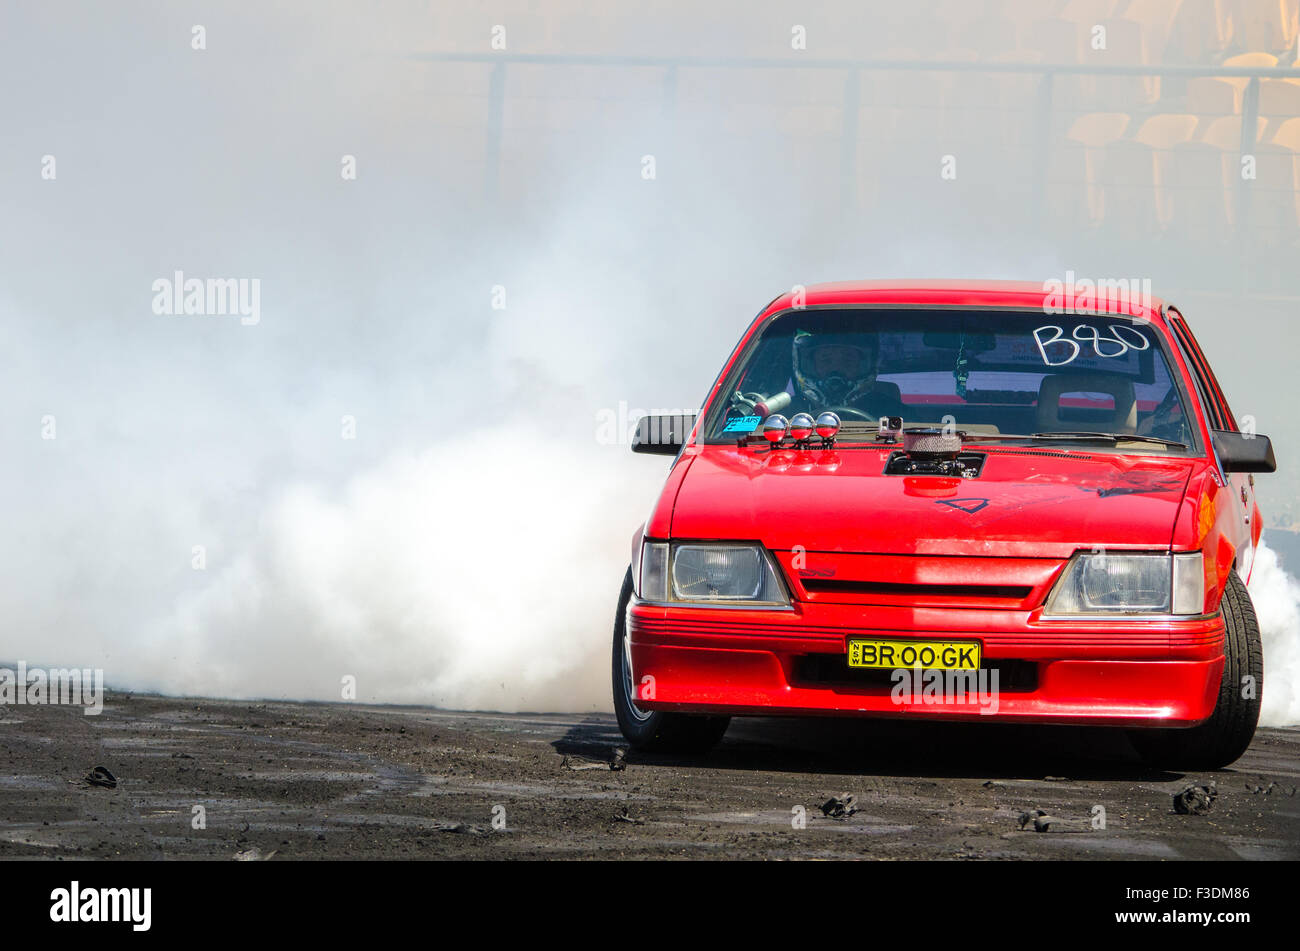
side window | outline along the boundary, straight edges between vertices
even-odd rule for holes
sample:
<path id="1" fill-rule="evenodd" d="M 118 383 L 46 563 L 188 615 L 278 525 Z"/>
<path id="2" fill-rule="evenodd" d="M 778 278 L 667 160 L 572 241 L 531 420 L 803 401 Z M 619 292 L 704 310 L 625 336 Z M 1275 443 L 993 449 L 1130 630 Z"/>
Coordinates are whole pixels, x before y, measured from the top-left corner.
<path id="1" fill-rule="evenodd" d="M 1194 341 L 1187 332 L 1182 320 L 1176 317 L 1168 321 L 1180 349 L 1195 382 L 1199 397 L 1209 418 L 1210 428 L 1221 430 L 1235 430 L 1236 426 L 1230 414 L 1218 398 L 1219 394 L 1211 382 L 1213 378 L 1204 362 Z"/>
<path id="2" fill-rule="evenodd" d="M 1178 339 L 1190 366 L 1194 367 L 1194 373 L 1198 379 L 1198 385 L 1209 398 L 1207 406 L 1212 407 L 1211 415 L 1214 420 L 1213 426 L 1217 429 L 1237 432 L 1238 426 L 1219 384 L 1192 332 L 1178 312 L 1171 309 L 1174 318 L 1170 322 Z"/>

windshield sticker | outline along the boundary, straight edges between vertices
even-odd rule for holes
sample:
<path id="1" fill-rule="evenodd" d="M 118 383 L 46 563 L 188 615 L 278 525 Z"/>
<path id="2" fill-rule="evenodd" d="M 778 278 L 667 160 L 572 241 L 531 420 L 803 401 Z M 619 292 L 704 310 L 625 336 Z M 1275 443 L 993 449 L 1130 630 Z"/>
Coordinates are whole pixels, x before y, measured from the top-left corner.
<path id="1" fill-rule="evenodd" d="M 757 416 L 747 416 L 730 419 L 721 431 L 725 433 L 738 432 L 751 432 L 755 430 L 761 421 L 761 417 Z"/>
<path id="2" fill-rule="evenodd" d="M 1104 358 L 1122 357 L 1131 350 L 1144 351 L 1150 347 L 1150 342 L 1144 334 L 1129 326 L 1121 324 L 1100 327 L 1085 323 L 1074 326 L 1069 337 L 1065 336 L 1065 328 L 1055 325 L 1047 325 L 1034 329 L 1033 334 L 1045 366 L 1062 366 L 1073 362 L 1084 350 L 1084 344 L 1090 344 L 1096 356 Z M 1052 359 L 1048 352 L 1048 347 L 1053 348 L 1052 354 L 1058 359 Z M 1109 332 L 1109 336 L 1103 336 L 1103 331 Z"/>

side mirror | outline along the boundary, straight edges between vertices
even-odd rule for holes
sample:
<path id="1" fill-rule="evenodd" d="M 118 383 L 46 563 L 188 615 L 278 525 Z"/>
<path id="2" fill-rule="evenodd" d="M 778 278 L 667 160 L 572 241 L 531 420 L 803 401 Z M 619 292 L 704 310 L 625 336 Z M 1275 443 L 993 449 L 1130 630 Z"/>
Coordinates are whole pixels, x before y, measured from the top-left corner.
<path id="1" fill-rule="evenodd" d="M 676 456 L 694 425 L 697 413 L 688 414 L 644 416 L 639 419 L 632 440 L 631 448 L 633 452 Z"/>
<path id="2" fill-rule="evenodd" d="M 1215 449 L 1225 472 L 1230 473 L 1270 473 L 1276 471 L 1277 466 L 1269 437 L 1263 435 L 1214 430 L 1212 434 Z"/>

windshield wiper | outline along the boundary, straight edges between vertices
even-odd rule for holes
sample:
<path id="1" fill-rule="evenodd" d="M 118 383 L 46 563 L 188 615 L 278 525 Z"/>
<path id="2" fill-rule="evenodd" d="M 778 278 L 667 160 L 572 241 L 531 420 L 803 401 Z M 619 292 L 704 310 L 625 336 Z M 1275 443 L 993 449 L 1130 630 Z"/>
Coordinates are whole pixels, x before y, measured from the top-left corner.
<path id="1" fill-rule="evenodd" d="M 1033 434 L 1035 438 L 1048 437 L 1065 437 L 1071 439 L 1096 439 L 1109 441 L 1113 443 L 1128 442 L 1142 442 L 1162 445 L 1185 450 L 1189 447 L 1184 443 L 1148 435 L 1082 431 L 1066 431 L 1050 433 L 1039 433 Z"/>
<path id="2" fill-rule="evenodd" d="M 1083 431 L 1060 431 L 1058 432 L 1043 432 L 1026 435 L 1008 434 L 977 434 L 973 433 L 963 436 L 963 440 L 979 441 L 984 440 L 1014 440 L 1018 439 L 1029 440 L 1061 441 L 1102 440 L 1115 444 L 1122 442 L 1145 442 L 1185 450 L 1189 447 L 1184 443 L 1146 435 Z"/>

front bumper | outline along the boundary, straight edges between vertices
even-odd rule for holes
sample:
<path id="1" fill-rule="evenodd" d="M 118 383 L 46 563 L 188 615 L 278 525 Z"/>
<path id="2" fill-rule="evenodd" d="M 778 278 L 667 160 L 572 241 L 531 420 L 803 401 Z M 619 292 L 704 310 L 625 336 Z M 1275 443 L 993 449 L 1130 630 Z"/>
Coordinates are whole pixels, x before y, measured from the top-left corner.
<path id="1" fill-rule="evenodd" d="M 688 608 L 632 601 L 626 613 L 635 684 L 647 684 L 636 704 L 650 710 L 741 715 L 871 715 L 960 720 L 985 717 L 1021 722 L 1190 728 L 1206 720 L 1215 709 L 1223 667 L 1224 624 L 1221 615 L 1188 620 L 1041 622 L 1036 612 L 797 603 L 792 610 L 772 611 Z M 1030 674 L 1003 680 L 991 696 L 976 693 L 954 696 L 889 683 L 809 675 L 809 670 L 834 670 L 846 652 L 849 637 L 910 640 L 978 640 L 985 667 Z"/>

